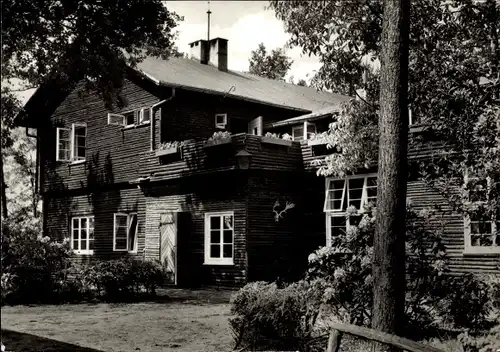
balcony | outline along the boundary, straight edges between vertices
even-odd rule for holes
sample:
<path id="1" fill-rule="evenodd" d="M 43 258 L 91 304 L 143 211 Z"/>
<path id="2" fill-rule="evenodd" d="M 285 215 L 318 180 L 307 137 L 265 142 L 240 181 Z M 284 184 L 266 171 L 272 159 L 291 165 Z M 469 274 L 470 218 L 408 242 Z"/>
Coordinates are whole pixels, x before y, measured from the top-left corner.
<path id="1" fill-rule="evenodd" d="M 153 179 L 163 180 L 203 174 L 233 170 L 254 169 L 285 171 L 295 171 L 304 169 L 300 142 L 284 141 L 279 139 L 273 140 L 269 138 L 241 133 L 214 141 L 185 141 L 176 149 L 171 147 L 163 151 L 152 151 L 143 153 L 139 167 L 140 179 Z"/>

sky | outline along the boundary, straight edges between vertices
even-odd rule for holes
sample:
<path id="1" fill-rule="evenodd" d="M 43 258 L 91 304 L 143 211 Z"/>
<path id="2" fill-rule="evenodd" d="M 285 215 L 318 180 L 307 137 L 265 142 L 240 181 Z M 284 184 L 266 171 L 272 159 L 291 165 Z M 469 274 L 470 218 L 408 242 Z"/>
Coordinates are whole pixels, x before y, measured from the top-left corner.
<path id="1" fill-rule="evenodd" d="M 268 51 L 278 48 L 283 48 L 290 36 L 285 33 L 283 23 L 275 17 L 274 11 L 265 9 L 269 1 L 209 1 L 185 1 L 164 1 L 167 8 L 184 17 L 184 21 L 180 22 L 178 28 L 178 37 L 176 44 L 181 52 L 190 53 L 188 44 L 199 39 L 207 39 L 207 10 L 210 5 L 211 15 L 210 38 L 221 37 L 228 40 L 228 68 L 237 71 L 247 71 L 249 65 L 248 61 L 252 50 L 257 49 L 259 43 L 263 43 Z M 313 74 L 320 66 L 318 59 L 307 55 L 302 55 L 300 48 L 286 49 L 286 54 L 294 61 L 286 78 L 293 76 L 295 81 L 302 79 L 309 81 Z M 24 104 L 35 90 L 29 90 L 18 95 Z"/>

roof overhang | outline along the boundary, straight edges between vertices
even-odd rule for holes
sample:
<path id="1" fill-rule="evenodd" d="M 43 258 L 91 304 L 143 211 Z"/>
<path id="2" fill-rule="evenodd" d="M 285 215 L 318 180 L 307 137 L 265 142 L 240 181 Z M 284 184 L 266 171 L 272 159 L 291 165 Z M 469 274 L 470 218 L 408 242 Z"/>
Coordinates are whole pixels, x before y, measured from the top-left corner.
<path id="1" fill-rule="evenodd" d="M 279 121 L 273 123 L 269 123 L 263 126 L 266 129 L 270 129 L 282 127 L 287 126 L 297 125 L 306 121 L 314 121 L 332 117 L 335 113 L 339 111 L 338 107 L 332 106 L 334 107 L 327 108 L 326 111 L 323 109 L 307 114 L 285 120 Z"/>

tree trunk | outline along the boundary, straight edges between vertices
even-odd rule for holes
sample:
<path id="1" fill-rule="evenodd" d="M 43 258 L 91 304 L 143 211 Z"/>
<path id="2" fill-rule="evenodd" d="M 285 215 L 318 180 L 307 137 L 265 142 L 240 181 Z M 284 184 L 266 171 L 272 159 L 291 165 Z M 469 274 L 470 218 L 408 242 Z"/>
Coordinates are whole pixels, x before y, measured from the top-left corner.
<path id="1" fill-rule="evenodd" d="M 409 31 L 409 0 L 385 0 L 381 43 L 380 100 L 379 132 L 380 136 L 378 170 L 378 187 L 376 228 L 374 240 L 373 277 L 374 286 L 373 293 L 374 299 L 372 325 L 374 329 L 384 332 L 401 335 L 404 324 L 405 278 L 405 231 L 407 172 L 408 115 L 408 53 Z M 374 343 L 374 350 L 385 350 L 383 346 Z"/>
<path id="2" fill-rule="evenodd" d="M 3 160 L 3 156 L 4 155 L 0 156 L 0 174 L 1 172 L 0 178 L 1 198 L 2 217 L 7 220 L 8 215 L 7 206 L 6 189 L 7 187 L 5 183 L 3 166 L 4 168 Z"/>

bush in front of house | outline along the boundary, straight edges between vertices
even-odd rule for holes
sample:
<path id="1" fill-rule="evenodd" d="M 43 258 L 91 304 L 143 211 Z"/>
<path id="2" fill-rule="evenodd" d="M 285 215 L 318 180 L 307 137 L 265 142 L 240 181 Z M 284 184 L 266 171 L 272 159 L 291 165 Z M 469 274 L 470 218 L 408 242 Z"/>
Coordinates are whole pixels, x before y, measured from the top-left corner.
<path id="1" fill-rule="evenodd" d="M 318 287 L 316 282 L 301 281 L 280 288 L 276 283 L 256 282 L 248 284 L 241 289 L 235 296 L 232 304 L 231 313 L 236 316 L 228 320 L 236 343 L 235 348 L 242 346 L 249 349 L 280 350 L 293 350 L 310 351 L 313 345 L 315 334 L 314 326 L 319 313 L 323 288 Z"/>
<path id="2" fill-rule="evenodd" d="M 21 303 L 55 303 L 60 300 L 61 284 L 66 280 L 67 270 L 71 265 L 70 259 L 71 251 L 67 242 L 61 243 L 54 242 L 48 237 L 38 238 L 36 229 L 15 227 L 5 220 L 2 224 L 2 265 L 1 292 L 2 303 L 16 304 Z"/>
<path id="3" fill-rule="evenodd" d="M 486 284 L 473 275 L 451 276 L 448 271 L 447 264 L 448 260 L 445 249 L 438 234 L 428 229 L 427 224 L 432 221 L 432 212 L 416 212 L 408 205 L 406 229 L 406 270 L 407 274 L 405 311 L 407 336 L 416 340 L 427 338 L 439 328 L 482 330 L 487 324 L 490 307 L 489 300 L 491 291 Z M 324 298 L 336 316 L 349 323 L 359 325 L 370 326 L 373 294 L 372 262 L 373 254 L 373 239 L 375 231 L 375 210 L 368 207 L 364 213 L 359 224 L 348 229 L 347 233 L 333 238 L 331 247 L 324 247 L 309 256 L 308 280 L 323 280 L 326 287 Z M 351 209 L 348 216 L 359 216 L 355 209 Z"/>
<path id="4" fill-rule="evenodd" d="M 152 296 L 156 295 L 156 289 L 164 283 L 165 277 L 165 272 L 162 266 L 157 261 L 144 261 L 126 257 L 121 259 L 101 261 L 87 267 L 83 271 L 81 276 L 85 286 L 89 288 L 96 298 L 112 301 L 124 301 L 133 299 L 143 295 Z"/>

